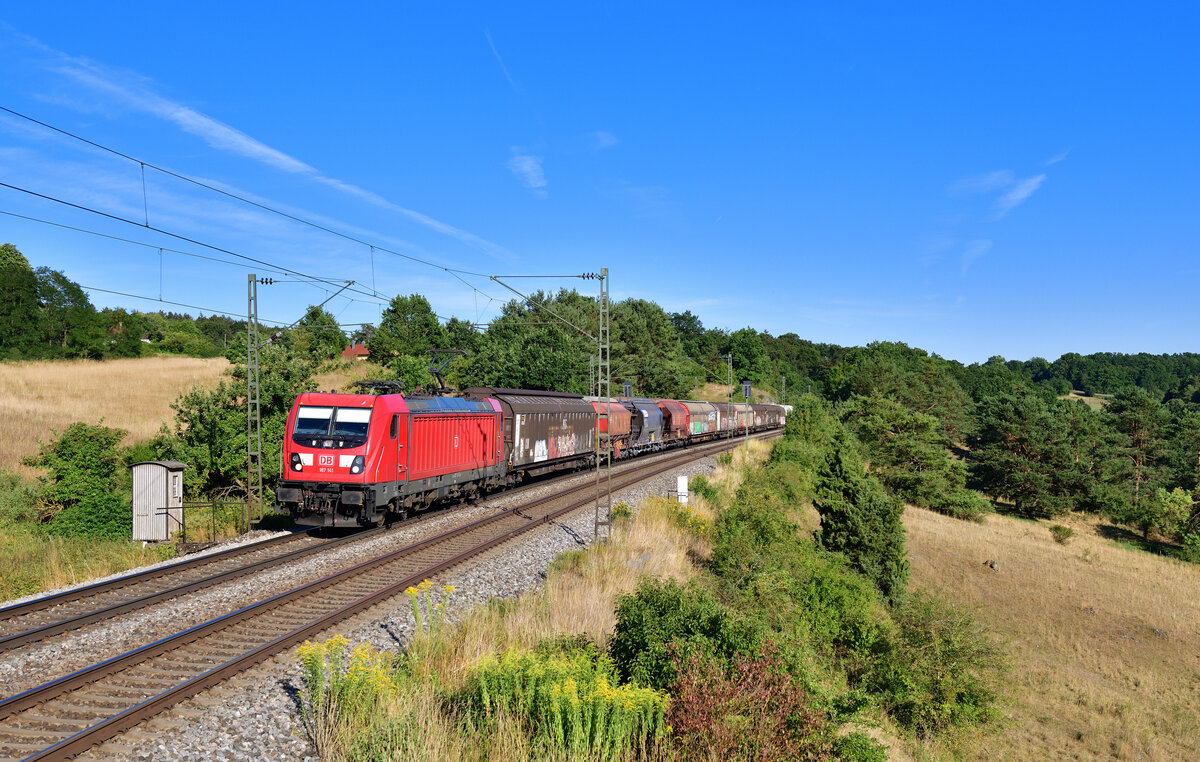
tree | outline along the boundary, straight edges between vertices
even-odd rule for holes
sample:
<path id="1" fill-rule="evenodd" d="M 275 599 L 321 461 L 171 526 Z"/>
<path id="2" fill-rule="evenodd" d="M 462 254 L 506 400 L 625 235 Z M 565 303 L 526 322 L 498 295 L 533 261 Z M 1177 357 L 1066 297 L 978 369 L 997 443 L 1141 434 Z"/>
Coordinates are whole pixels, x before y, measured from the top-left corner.
<path id="1" fill-rule="evenodd" d="M 1138 388 L 1128 388 L 1115 395 L 1107 409 L 1119 437 L 1118 458 L 1123 465 L 1122 474 L 1128 487 L 1128 495 L 1135 512 L 1141 510 L 1140 502 L 1158 487 L 1162 476 L 1163 447 L 1167 424 L 1166 411 L 1158 400 L 1145 390 Z"/>
<path id="2" fill-rule="evenodd" d="M 729 352 L 732 356 L 733 369 L 735 377 L 733 381 L 736 386 L 740 380 L 747 379 L 756 385 L 766 380 L 767 364 L 767 358 L 763 343 L 763 338 L 755 329 L 748 327 L 732 332 L 729 337 Z"/>
<path id="3" fill-rule="evenodd" d="M 230 347 L 241 347 L 240 353 L 231 352 L 233 365 L 214 390 L 195 388 L 183 394 L 171 404 L 175 412 L 173 431 L 163 427 L 154 445 L 159 456 L 187 463 L 190 467 L 184 473 L 185 483 L 192 494 L 226 491 L 244 492 L 246 460 L 246 399 L 245 334 Z M 272 485 L 279 474 L 280 461 L 270 454 L 280 452 L 285 434 L 286 419 L 297 394 L 315 389 L 312 379 L 313 366 L 306 359 L 295 356 L 282 344 L 268 344 L 260 349 L 261 378 L 260 395 L 264 482 Z"/>
<path id="4" fill-rule="evenodd" d="M 637 299 L 627 299 L 615 305 L 612 312 L 612 355 L 614 359 L 614 377 L 633 379 L 636 393 L 644 396 L 677 398 L 685 395 L 692 385 L 688 372 L 695 365 L 685 357 L 676 328 L 665 311 L 653 302 Z"/>
<path id="5" fill-rule="evenodd" d="M 31 266 L 27 259 L 19 250 L 16 246 L 10 243 L 6 243 L 0 246 L 0 270 L 15 269 L 32 271 Z"/>
<path id="6" fill-rule="evenodd" d="M 460 384 L 567 391 L 585 394 L 589 392 L 589 359 L 596 351 L 595 341 L 562 322 L 559 317 L 595 335 L 598 313 L 596 300 L 568 290 L 561 290 L 553 296 L 537 291 L 529 297 L 533 303 L 513 301 L 507 303 L 481 339 L 476 353 L 468 362 L 451 366 L 455 371 L 452 377 L 460 379 Z M 614 351 L 614 364 L 618 358 Z"/>
<path id="7" fill-rule="evenodd" d="M 895 603 L 904 595 L 909 569 L 905 548 L 905 531 L 901 518 L 905 507 L 900 500 L 889 495 L 878 481 L 864 472 L 863 464 L 842 434 L 819 472 L 814 506 L 822 518 L 817 537 L 823 548 L 843 554 L 851 565 L 871 580 L 887 602 Z"/>
<path id="8" fill-rule="evenodd" d="M 963 462 L 952 459 L 943 444 L 943 432 L 936 417 L 912 411 L 895 400 L 874 394 L 866 397 L 856 395 L 841 411 L 842 421 L 867 447 L 867 458 L 882 482 L 897 495 L 906 501 L 960 518 L 977 518 L 988 510 L 987 500 L 966 489 L 966 469 Z"/>
<path id="9" fill-rule="evenodd" d="M 129 313 L 123 309 L 110 309 L 106 308 L 99 313 L 98 318 L 100 327 L 109 337 L 105 355 L 120 357 L 137 357 L 141 355 L 143 345 L 141 339 L 145 322 L 137 313 Z"/>
<path id="10" fill-rule="evenodd" d="M 1029 393 L 1020 395 L 1007 394 L 985 402 L 981 408 L 978 432 L 969 439 L 972 474 L 982 489 L 995 496 L 1013 500 L 1017 511 L 1031 518 L 1056 516 L 1071 510 L 1080 496 L 1080 477 L 1074 461 L 1064 420 L 1055 414 L 1041 397 Z"/>
<path id="11" fill-rule="evenodd" d="M 38 284 L 38 300 L 41 307 L 43 341 L 52 356 L 100 358 L 108 346 L 94 308 L 80 286 L 60 272 L 44 267 L 36 269 Z"/>
<path id="12" fill-rule="evenodd" d="M 400 355 L 422 356 L 429 349 L 439 346 L 442 340 L 442 330 L 437 317 L 427 299 L 419 294 L 412 294 L 408 296 L 395 296 L 384 311 L 379 325 L 367 343 L 372 356 L 378 363 L 387 364 L 390 358 Z"/>
<path id="13" fill-rule="evenodd" d="M 321 307 L 316 305 L 308 307 L 303 317 L 297 322 L 294 334 L 295 351 L 316 365 L 337 358 L 346 345 L 346 337 L 332 315 Z"/>
<path id="14" fill-rule="evenodd" d="M 1187 530 L 1194 502 L 1189 494 L 1182 489 L 1176 488 L 1170 491 L 1159 486 L 1154 493 L 1143 500 L 1127 518 L 1128 522 L 1138 527 L 1143 533 L 1143 538 L 1148 540 L 1152 531 L 1171 537 L 1179 537 Z"/>
<path id="15" fill-rule="evenodd" d="M 18 359 L 36 356 L 39 352 L 39 325 L 38 284 L 37 279 L 27 260 L 13 245 L 7 243 L 0 247 L 0 358 Z"/>

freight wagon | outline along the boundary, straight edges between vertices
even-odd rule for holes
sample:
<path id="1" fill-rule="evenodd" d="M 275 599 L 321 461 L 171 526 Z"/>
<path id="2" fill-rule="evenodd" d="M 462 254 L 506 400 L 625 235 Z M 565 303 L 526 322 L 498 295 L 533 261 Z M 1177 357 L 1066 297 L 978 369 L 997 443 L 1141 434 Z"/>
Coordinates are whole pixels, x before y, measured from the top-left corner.
<path id="1" fill-rule="evenodd" d="M 740 433 L 748 422 L 751 431 L 782 426 L 783 408 L 770 405 L 753 405 L 750 418 L 727 403 L 630 398 L 605 400 L 566 393 L 475 386 L 454 397 L 390 394 L 305 393 L 298 396 L 288 417 L 283 450 L 284 473 L 275 489 L 279 510 L 290 512 L 298 524 L 322 526 L 368 525 L 425 508 L 437 500 L 469 496 L 517 483 L 527 478 L 591 466 L 600 447 L 608 448 L 614 458 Z M 601 419 L 599 409 L 608 407 L 608 416 Z"/>

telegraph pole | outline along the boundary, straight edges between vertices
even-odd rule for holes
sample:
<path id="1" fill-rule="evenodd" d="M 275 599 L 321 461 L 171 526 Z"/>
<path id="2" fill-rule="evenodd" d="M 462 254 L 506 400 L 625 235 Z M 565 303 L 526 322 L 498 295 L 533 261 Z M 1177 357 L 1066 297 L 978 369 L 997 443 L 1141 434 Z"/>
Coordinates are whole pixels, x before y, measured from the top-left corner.
<path id="1" fill-rule="evenodd" d="M 518 296 L 533 307 L 547 313 L 588 338 L 597 341 L 597 353 L 595 358 L 596 386 L 597 395 L 602 401 L 598 406 L 595 428 L 595 448 L 597 493 L 595 511 L 594 536 L 596 540 L 606 539 L 611 525 L 612 497 L 611 451 L 603 446 L 610 436 L 608 432 L 611 393 L 610 288 L 608 268 L 601 268 L 600 272 L 568 276 L 490 276 L 491 279 Z M 596 336 L 507 284 L 503 279 L 518 277 L 578 277 L 584 279 L 600 280 L 599 325 Z M 605 432 L 599 432 L 602 424 Z"/>
<path id="2" fill-rule="evenodd" d="M 599 329 L 597 336 L 598 351 L 597 356 L 597 395 L 604 401 L 598 406 L 597 425 L 597 466 L 596 473 L 597 493 L 594 522 L 594 540 L 608 539 L 611 528 L 612 502 L 612 467 L 611 448 L 604 446 L 610 437 L 611 375 L 610 348 L 610 316 L 608 268 L 601 268 L 600 277 Z M 600 535 L 603 527 L 604 536 Z"/>
<path id="3" fill-rule="evenodd" d="M 248 277 L 247 363 L 247 468 L 245 518 L 248 527 L 253 510 L 257 505 L 258 519 L 262 519 L 263 505 L 262 447 L 261 424 L 259 345 L 257 309 L 257 277 L 252 272 Z"/>

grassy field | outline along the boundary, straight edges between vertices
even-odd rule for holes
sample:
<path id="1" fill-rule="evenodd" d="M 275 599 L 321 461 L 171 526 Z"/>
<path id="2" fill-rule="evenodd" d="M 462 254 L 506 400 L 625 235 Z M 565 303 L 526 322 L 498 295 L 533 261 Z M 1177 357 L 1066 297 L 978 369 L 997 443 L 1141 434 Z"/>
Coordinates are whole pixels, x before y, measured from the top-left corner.
<path id="1" fill-rule="evenodd" d="M 6 436 L 0 439 L 0 469 L 16 472 L 28 477 L 37 475 L 37 471 L 20 465 L 21 457 L 38 453 L 39 441 L 46 442 L 58 431 L 79 420 L 128 430 L 126 444 L 151 438 L 165 422 L 169 425 L 175 412 L 169 406 L 180 394 L 195 386 L 214 388 L 229 364 L 224 358 L 152 357 L 95 361 L 55 361 L 0 363 L 0 420 L 6 421 Z M 384 371 L 368 363 L 344 363 L 315 377 L 318 389 L 345 389 L 350 380 L 381 377 Z"/>
<path id="2" fill-rule="evenodd" d="M 1079 517 L 1066 522 L 1076 533 L 1065 545 L 1054 542 L 1047 525 L 993 514 L 977 525 L 909 506 L 905 514 L 914 588 L 941 590 L 954 601 L 979 608 L 981 617 L 1006 641 L 1012 664 L 1007 726 L 994 736 L 984 736 L 968 757 L 1002 760 L 1055 759 L 1196 759 L 1200 734 L 1200 567 L 1124 547 L 1102 536 L 1096 520 Z M 983 564 L 989 559 L 997 561 L 996 570 Z"/>
<path id="3" fill-rule="evenodd" d="M 698 388 L 693 388 L 689 394 L 692 400 L 728 402 L 731 388 L 728 384 L 713 383 L 709 382 Z M 751 391 L 754 403 L 763 403 L 774 402 L 773 394 L 753 386 Z M 737 399 L 741 399 L 742 388 L 740 384 L 735 384 L 733 390 Z"/>
<path id="4" fill-rule="evenodd" d="M 1070 394 L 1060 396 L 1059 399 L 1063 399 L 1073 401 L 1081 401 L 1093 410 L 1102 410 L 1110 402 L 1112 395 L 1104 394 L 1089 395 L 1074 389 Z"/>
<path id="5" fill-rule="evenodd" d="M 195 385 L 212 389 L 229 363 L 223 358 L 152 357 L 98 361 L 53 361 L 6 363 L 0 364 L 0 419 L 5 421 L 6 436 L 0 438 L 0 468 L 29 476 L 36 475 L 36 471 L 20 465 L 21 457 L 38 453 L 40 441 L 48 441 L 56 430 L 62 430 L 77 420 L 126 429 L 129 433 L 125 443 L 151 438 L 162 424 L 173 419 L 170 404 L 180 393 Z"/>

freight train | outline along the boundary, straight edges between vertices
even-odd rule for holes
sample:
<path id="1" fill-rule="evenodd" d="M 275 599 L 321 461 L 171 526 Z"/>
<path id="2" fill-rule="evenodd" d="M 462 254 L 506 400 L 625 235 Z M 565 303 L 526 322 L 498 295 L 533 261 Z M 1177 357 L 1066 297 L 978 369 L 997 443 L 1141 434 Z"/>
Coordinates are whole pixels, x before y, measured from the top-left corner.
<path id="1" fill-rule="evenodd" d="M 785 407 L 771 404 L 740 404 L 645 398 L 599 398 L 559 392 L 481 387 L 466 388 L 460 396 L 408 395 L 370 392 L 389 391 L 386 384 L 367 384 L 361 393 L 312 392 L 298 395 L 288 416 L 282 454 L 284 471 L 276 488 L 277 510 L 290 513 L 297 524 L 313 526 L 367 526 L 427 508 L 438 500 L 471 497 L 542 475 L 580 469 L 593 465 L 598 452 L 608 452 L 615 460 L 692 443 L 782 427 Z"/>

